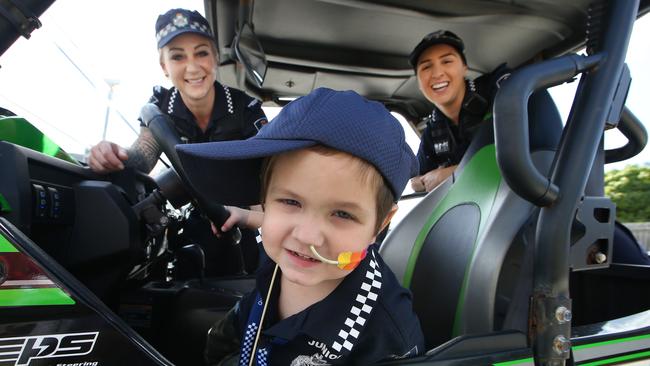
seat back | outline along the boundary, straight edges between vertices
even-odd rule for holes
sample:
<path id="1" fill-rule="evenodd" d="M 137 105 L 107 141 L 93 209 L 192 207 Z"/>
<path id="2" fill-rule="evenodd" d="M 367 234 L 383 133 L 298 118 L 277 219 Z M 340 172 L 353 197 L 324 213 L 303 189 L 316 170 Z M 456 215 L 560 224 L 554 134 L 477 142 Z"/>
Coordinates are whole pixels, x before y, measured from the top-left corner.
<path id="1" fill-rule="evenodd" d="M 511 251 L 511 244 L 522 231 L 521 229 L 535 211 L 534 206 L 516 195 L 501 177 L 496 160 L 493 129 L 491 124 L 487 124 L 478 131 L 456 171 L 454 183 L 449 179 L 431 192 L 388 234 L 379 252 L 405 286 L 412 291 L 414 308 L 420 319 L 427 347 L 433 347 L 461 334 L 490 332 L 494 330 L 497 292 L 502 265 Z M 549 171 L 562 128 L 561 119 L 549 94 L 545 91 L 532 95 L 529 104 L 531 118 L 531 146 L 533 161 L 541 172 Z M 507 294 L 513 291 L 511 285 L 499 289 Z"/>

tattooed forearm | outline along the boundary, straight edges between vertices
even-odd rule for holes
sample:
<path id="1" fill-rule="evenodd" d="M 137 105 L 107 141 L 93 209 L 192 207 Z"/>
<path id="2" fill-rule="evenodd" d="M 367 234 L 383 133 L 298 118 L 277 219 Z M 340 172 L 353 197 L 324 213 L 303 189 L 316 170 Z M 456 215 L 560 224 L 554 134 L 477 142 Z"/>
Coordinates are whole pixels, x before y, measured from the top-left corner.
<path id="1" fill-rule="evenodd" d="M 127 166 L 132 167 L 142 172 L 149 173 L 155 165 L 157 160 L 161 153 L 161 150 L 150 130 L 146 127 L 142 127 L 139 136 L 128 150 L 129 159 L 125 162 Z"/>

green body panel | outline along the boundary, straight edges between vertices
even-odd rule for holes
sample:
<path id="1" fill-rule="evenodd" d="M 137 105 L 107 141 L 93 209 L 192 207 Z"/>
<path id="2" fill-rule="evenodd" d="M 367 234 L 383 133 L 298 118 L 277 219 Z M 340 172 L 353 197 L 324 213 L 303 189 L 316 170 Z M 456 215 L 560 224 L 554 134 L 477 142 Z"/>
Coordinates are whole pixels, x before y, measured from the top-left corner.
<path id="1" fill-rule="evenodd" d="M 34 288 L 32 289 L 12 289 L 0 290 L 0 307 L 33 306 L 67 305 L 72 305 L 76 302 L 62 290 L 59 288 Z"/>
<path id="2" fill-rule="evenodd" d="M 630 354 L 609 359 L 602 360 L 581 364 L 579 365 L 586 366 L 596 366 L 601 365 L 620 364 L 620 362 L 629 361 L 633 361 L 650 356 L 650 351 L 645 351 L 647 352 L 642 352 L 634 354 Z"/>
<path id="3" fill-rule="evenodd" d="M 17 252 L 17 249 L 2 235 L 0 235 L 0 253 L 15 252 Z"/>
<path id="4" fill-rule="evenodd" d="M 641 335 L 632 337 L 617 339 L 606 341 L 588 344 L 571 347 L 575 351 L 577 351 L 597 347 L 621 343 L 634 341 L 646 339 L 650 339 L 650 333 L 645 335 Z"/>
<path id="5" fill-rule="evenodd" d="M 57 287 L 41 288 L 7 289 L 2 289 L 0 281 L 0 307 L 33 306 L 64 305 L 71 305 L 76 302 L 66 293 L 62 289 Z M 15 253 L 19 252 L 13 244 L 2 234 L 0 234 L 0 255 L 3 253 Z"/>
<path id="6" fill-rule="evenodd" d="M 427 235 L 436 222 L 450 209 L 458 205 L 470 202 L 476 204 L 480 211 L 480 220 L 477 238 L 481 236 L 493 205 L 501 180 L 501 175 L 496 162 L 495 145 L 487 145 L 478 151 L 466 166 L 457 178 L 454 184 L 432 213 L 417 237 L 408 261 L 403 281 L 403 285 L 408 288 L 411 282 L 415 265 Z M 458 318 L 463 309 L 466 286 L 468 266 L 465 270 L 465 276 L 460 293 L 457 307 L 453 334 L 457 335 Z"/>
<path id="7" fill-rule="evenodd" d="M 595 366 L 615 364 L 628 361 L 632 362 L 650 358 L 650 350 L 648 350 L 650 334 L 642 335 L 599 342 L 575 346 L 572 347 L 576 364 L 583 366 Z M 513 366 L 534 365 L 533 357 L 524 359 L 494 363 L 493 366 Z M 617 346 L 611 350 L 601 349 L 598 353 L 598 348 L 608 347 L 613 345 Z M 610 358 L 603 358 L 602 352 L 609 353 Z M 628 353 L 617 357 L 616 353 Z M 598 359 L 595 361 L 590 361 L 590 359 Z"/>
<path id="8" fill-rule="evenodd" d="M 528 358 L 519 360 L 502 362 L 498 363 L 494 363 L 493 366 L 513 366 L 534 365 L 534 360 L 531 356 L 531 358 Z"/>
<path id="9" fill-rule="evenodd" d="M 0 117 L 0 140 L 5 141 L 28 148 L 35 151 L 64 160 L 80 166 L 79 162 L 68 154 L 49 138 L 23 118 L 13 117 Z"/>
<path id="10" fill-rule="evenodd" d="M 12 211 L 12 210 L 8 202 L 4 196 L 0 193 L 0 213 L 5 212 L 3 213 L 8 213 Z"/>

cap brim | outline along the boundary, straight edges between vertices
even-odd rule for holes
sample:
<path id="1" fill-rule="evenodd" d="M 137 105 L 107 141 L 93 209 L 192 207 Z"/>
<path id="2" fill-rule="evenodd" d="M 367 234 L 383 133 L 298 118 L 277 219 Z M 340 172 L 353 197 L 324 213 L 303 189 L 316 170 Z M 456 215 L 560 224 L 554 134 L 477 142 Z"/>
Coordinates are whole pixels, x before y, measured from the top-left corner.
<path id="1" fill-rule="evenodd" d="M 432 39 L 418 44 L 409 57 L 409 62 L 414 69 L 417 69 L 417 65 L 420 57 L 423 52 L 430 47 L 435 45 L 442 44 L 446 44 L 455 48 L 459 54 L 463 57 L 463 45 L 455 40 L 445 39 Z"/>
<path id="2" fill-rule="evenodd" d="M 257 139 L 253 137 L 247 140 L 228 141 L 177 145 L 176 149 L 187 178 L 193 189 L 203 194 L 205 198 L 222 204 L 240 206 L 248 206 L 260 203 L 262 161 L 266 157 L 315 145 L 316 141 L 308 140 L 293 140 Z"/>

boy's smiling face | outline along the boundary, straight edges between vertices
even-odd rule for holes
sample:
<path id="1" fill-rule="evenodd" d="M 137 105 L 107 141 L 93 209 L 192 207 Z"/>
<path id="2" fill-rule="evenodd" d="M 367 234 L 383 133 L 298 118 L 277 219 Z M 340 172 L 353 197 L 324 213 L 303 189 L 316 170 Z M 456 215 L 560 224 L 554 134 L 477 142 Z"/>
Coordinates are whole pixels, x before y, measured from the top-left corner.
<path id="1" fill-rule="evenodd" d="M 281 267 L 283 278 L 299 285 L 312 286 L 338 284 L 350 271 L 340 269 L 336 266 L 317 261 L 308 247 L 313 244 L 322 256 L 335 260 L 342 251 L 360 252 L 375 240 L 377 216 L 376 209 L 376 194 L 374 185 L 370 184 L 368 174 L 363 174 L 361 167 L 364 162 L 345 153 L 324 154 L 312 149 L 303 149 L 279 155 L 273 165 L 273 171 L 266 191 L 262 232 L 265 252 Z"/>

